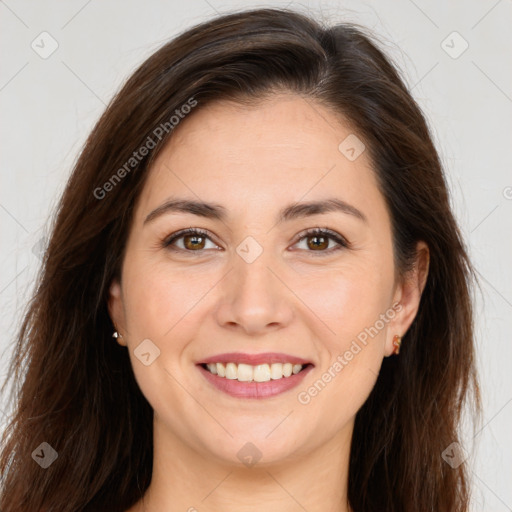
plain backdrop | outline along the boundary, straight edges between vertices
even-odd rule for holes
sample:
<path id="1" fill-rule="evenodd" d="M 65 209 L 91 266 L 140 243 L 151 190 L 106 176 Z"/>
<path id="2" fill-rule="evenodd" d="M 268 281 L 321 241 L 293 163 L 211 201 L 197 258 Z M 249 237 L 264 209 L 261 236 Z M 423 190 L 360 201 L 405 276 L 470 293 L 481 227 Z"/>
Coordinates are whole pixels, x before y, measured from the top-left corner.
<path id="1" fill-rule="evenodd" d="M 400 0 L 391 1 L 245 2 L 218 0 L 123 1 L 103 0 L 39 1 L 0 0 L 0 113 L 1 118 L 0 203 L 1 263 L 0 286 L 0 382 L 5 376 L 15 334 L 38 269 L 47 223 L 85 138 L 116 91 L 141 62 L 166 41 L 187 28 L 219 13 L 259 6 L 285 6 L 314 15 L 325 22 L 352 21 L 368 27 L 383 41 L 383 47 L 399 66 L 430 123 L 446 170 L 454 208 L 482 284 L 476 307 L 478 358 L 484 405 L 483 421 L 477 431 L 465 430 L 473 475 L 474 511 L 512 511 L 512 429 L 512 347 L 511 342 L 512 316 L 512 180 L 511 165 L 512 123 L 511 0 L 450 1 Z M 0 402 L 0 425 L 4 425 L 9 411 L 6 402 Z"/>

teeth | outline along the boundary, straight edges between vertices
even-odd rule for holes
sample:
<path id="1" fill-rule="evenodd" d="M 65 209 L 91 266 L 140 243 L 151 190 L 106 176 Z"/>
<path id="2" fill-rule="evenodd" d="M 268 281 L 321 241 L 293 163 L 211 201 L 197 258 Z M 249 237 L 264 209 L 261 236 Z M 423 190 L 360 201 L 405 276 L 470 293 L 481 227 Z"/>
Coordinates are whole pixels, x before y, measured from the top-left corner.
<path id="1" fill-rule="evenodd" d="M 289 377 L 293 374 L 298 374 L 304 366 L 300 364 L 284 363 L 263 364 L 254 366 L 246 364 L 242 364 L 229 363 L 225 364 L 221 363 L 211 363 L 206 365 L 208 369 L 212 374 L 232 380 L 237 380 L 240 382 L 267 382 L 271 380 L 277 380 L 285 377 Z"/>
<path id="2" fill-rule="evenodd" d="M 283 364 L 281 363 L 275 363 L 270 366 L 271 378 L 274 380 L 279 379 L 283 377 Z"/>
<path id="3" fill-rule="evenodd" d="M 271 372 L 269 364 L 261 364 L 263 365 L 258 365 L 254 367 L 253 374 L 254 381 L 259 382 L 266 382 L 271 380 Z"/>
<path id="4" fill-rule="evenodd" d="M 237 377 L 239 381 L 248 382 L 252 381 L 253 379 L 253 367 L 249 365 L 245 364 L 239 364 L 238 367 Z"/>
<path id="5" fill-rule="evenodd" d="M 237 374 L 237 365 L 233 363 L 227 363 L 226 366 L 225 377 L 228 379 L 233 380 L 237 379 L 238 375 Z"/>
<path id="6" fill-rule="evenodd" d="M 298 364 L 294 364 L 292 370 L 293 374 L 295 374 L 299 373 L 302 368 L 302 365 Z"/>
<path id="7" fill-rule="evenodd" d="M 217 374 L 221 377 L 225 377 L 226 375 L 226 370 L 224 364 L 220 363 L 216 363 Z"/>

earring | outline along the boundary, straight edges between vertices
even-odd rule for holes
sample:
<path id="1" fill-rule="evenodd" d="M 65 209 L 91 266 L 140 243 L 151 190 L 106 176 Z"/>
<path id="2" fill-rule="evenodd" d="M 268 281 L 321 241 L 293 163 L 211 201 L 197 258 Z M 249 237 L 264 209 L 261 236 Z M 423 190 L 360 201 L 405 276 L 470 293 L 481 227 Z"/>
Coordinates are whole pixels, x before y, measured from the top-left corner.
<path id="1" fill-rule="evenodd" d="M 397 355 L 399 354 L 402 340 L 401 336 L 397 335 L 396 334 L 393 338 L 393 342 L 394 350 L 393 352 L 396 356 Z"/>
<path id="2" fill-rule="evenodd" d="M 117 331 L 113 331 L 115 332 L 112 335 L 112 337 L 116 339 L 120 339 L 124 337 Z"/>

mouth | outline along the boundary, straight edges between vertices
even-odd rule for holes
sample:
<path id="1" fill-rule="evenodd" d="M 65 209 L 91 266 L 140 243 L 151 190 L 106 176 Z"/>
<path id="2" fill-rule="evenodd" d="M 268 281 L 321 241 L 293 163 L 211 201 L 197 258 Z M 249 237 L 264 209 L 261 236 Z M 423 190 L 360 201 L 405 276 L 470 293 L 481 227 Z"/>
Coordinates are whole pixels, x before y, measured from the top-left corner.
<path id="1" fill-rule="evenodd" d="M 233 353 L 231 354 L 220 354 L 207 359 L 197 364 L 201 372 L 215 388 L 232 396 L 240 398 L 266 398 L 280 394 L 296 386 L 315 365 L 301 358 L 284 354 L 271 353 L 254 355 Z"/>
<path id="2" fill-rule="evenodd" d="M 239 382 L 267 382 L 271 380 L 278 380 L 295 375 L 307 368 L 310 364 L 305 365 L 288 363 L 276 363 L 270 364 L 266 363 L 254 366 L 246 364 L 238 364 L 230 362 L 226 364 L 218 363 L 201 364 L 201 367 L 208 371 L 212 374 L 224 379 L 236 380 Z"/>

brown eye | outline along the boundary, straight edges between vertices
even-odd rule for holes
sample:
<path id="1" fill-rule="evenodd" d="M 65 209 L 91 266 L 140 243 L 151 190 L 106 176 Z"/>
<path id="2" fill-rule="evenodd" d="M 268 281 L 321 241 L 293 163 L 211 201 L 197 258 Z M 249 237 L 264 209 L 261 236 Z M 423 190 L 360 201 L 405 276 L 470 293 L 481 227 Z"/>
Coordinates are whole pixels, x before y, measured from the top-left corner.
<path id="1" fill-rule="evenodd" d="M 162 246 L 171 250 L 190 252 L 200 252 L 211 248 L 216 249 L 220 249 L 210 238 L 207 233 L 197 229 L 187 229 L 175 233 L 162 242 Z"/>
<path id="2" fill-rule="evenodd" d="M 328 237 L 320 236 L 308 236 L 307 239 L 308 240 L 307 244 L 309 248 L 313 250 L 316 250 L 321 249 L 319 250 L 327 249 L 329 245 L 329 239 Z"/>
<path id="3" fill-rule="evenodd" d="M 205 241 L 205 237 L 196 235 L 187 235 L 183 237 L 182 237 L 184 241 L 183 243 L 186 249 L 192 250 L 199 249 L 204 249 Z"/>
<path id="4" fill-rule="evenodd" d="M 342 236 L 336 232 L 326 228 L 323 229 L 317 228 L 305 231 L 296 246 L 300 249 L 311 253 L 315 252 L 319 255 L 326 255 L 341 249 L 350 247 L 348 241 Z"/>

